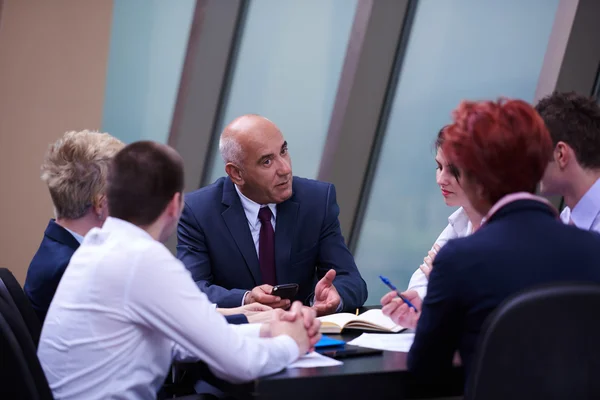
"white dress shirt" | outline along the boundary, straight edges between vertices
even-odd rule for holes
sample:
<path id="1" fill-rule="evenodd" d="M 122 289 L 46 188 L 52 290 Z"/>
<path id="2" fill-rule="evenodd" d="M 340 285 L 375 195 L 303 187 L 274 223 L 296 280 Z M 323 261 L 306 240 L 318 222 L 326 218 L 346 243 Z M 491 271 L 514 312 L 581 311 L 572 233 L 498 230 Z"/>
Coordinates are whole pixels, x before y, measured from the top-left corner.
<path id="1" fill-rule="evenodd" d="M 466 213 L 462 207 L 461 207 L 448 218 L 449 223 L 439 236 L 435 242 L 441 248 L 450 240 L 467 236 L 471 234 L 473 230 L 472 225 Z M 424 299 L 427 292 L 428 279 L 424 273 L 419 268 L 413 273 L 408 286 L 408 290 L 416 290 L 418 293 L 421 299 Z"/>
<path id="2" fill-rule="evenodd" d="M 260 205 L 242 194 L 237 185 L 234 185 L 239 196 L 249 225 L 256 251 L 260 259 L 259 249 L 260 229 L 262 224 L 258 217 L 258 214 L 261 208 L 268 206 L 271 210 L 272 214 L 271 223 L 275 232 L 276 226 L 276 222 L 277 208 L 276 204 L 271 203 L 266 205 Z M 340 303 L 335 311 L 338 312 L 343 309 L 343 299 L 340 298 Z M 244 305 L 246 296 L 249 292 L 246 292 L 242 299 L 242 306 Z M 312 305 L 314 302 L 314 296 L 310 303 Z"/>
<path id="3" fill-rule="evenodd" d="M 239 196 L 248 222 L 257 254 L 259 256 L 259 243 L 261 223 L 258 217 L 260 209 L 266 206 L 261 205 L 248 198 L 242 194 L 237 185 L 234 185 Z M 277 209 L 276 204 L 269 204 L 265 205 L 269 207 L 272 213 L 271 222 L 274 232 L 276 228 L 276 221 Z"/>
<path id="4" fill-rule="evenodd" d="M 173 358 L 204 361 L 217 376 L 233 382 L 252 380 L 259 376 L 277 372 L 298 358 L 299 349 L 293 339 L 286 335 L 273 338 L 260 338 L 258 324 L 229 325 L 223 316 L 215 311 L 205 294 L 199 291 L 185 267 L 167 248 L 137 226 L 115 218 L 108 218 L 102 229 L 94 228 L 86 236 L 83 243 L 73 256 L 61 280 L 49 309 L 41 334 L 38 356 L 55 398 L 59 399 L 104 399 L 108 398 L 155 399 L 157 391 L 163 383 Z"/>
<path id="5" fill-rule="evenodd" d="M 579 201 L 572 210 L 568 207 L 564 208 L 560 215 L 561 219 L 564 223 L 568 224 L 572 221 L 574 225 L 581 229 L 600 232 L 600 179 L 598 179 Z"/>

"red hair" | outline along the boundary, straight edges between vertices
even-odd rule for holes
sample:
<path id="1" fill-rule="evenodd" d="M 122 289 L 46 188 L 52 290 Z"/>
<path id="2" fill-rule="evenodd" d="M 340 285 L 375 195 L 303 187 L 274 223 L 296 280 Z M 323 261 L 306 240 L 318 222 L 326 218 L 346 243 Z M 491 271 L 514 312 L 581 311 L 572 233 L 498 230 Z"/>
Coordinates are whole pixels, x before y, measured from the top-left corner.
<path id="1" fill-rule="evenodd" d="M 532 106 L 523 101 L 501 99 L 497 101 L 482 101 L 478 102 L 464 101 L 453 111 L 453 123 L 445 128 L 442 149 L 447 159 L 466 175 L 474 179 L 484 187 L 486 198 L 493 205 L 507 194 L 523 191 L 534 193 L 537 186 L 551 157 L 553 147 L 551 139 L 542 119 Z"/>

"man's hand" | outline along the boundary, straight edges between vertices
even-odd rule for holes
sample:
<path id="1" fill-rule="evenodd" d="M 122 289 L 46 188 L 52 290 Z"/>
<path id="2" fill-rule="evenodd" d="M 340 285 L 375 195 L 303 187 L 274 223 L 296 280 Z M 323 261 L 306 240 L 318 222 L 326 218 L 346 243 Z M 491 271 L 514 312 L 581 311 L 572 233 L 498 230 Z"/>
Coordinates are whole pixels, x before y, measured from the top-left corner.
<path id="1" fill-rule="evenodd" d="M 412 329 L 416 328 L 420 315 L 420 311 L 418 312 L 408 306 L 402 299 L 398 297 L 396 291 L 391 291 L 382 297 L 381 302 L 383 314 L 391 318 L 393 322 L 406 328 Z M 417 292 L 413 290 L 409 290 L 401 294 L 419 310 L 421 310 L 422 302 Z"/>
<path id="2" fill-rule="evenodd" d="M 336 271 L 331 268 L 317 284 L 315 288 L 315 292 L 314 303 L 312 307 L 316 312 L 318 316 L 330 314 L 335 312 L 340 304 L 341 300 L 339 293 L 333 284 L 333 282 L 336 276 Z"/>
<path id="3" fill-rule="evenodd" d="M 302 306 L 301 311 L 301 315 L 304 325 L 309 337 L 310 346 L 309 351 L 314 351 L 314 347 L 317 342 L 321 339 L 321 335 L 319 332 L 321 324 L 320 320 L 316 319 L 316 311 L 309 307 Z M 281 320 L 292 322 L 300 316 L 290 311 L 286 312 L 282 312 L 280 315 Z"/>
<path id="4" fill-rule="evenodd" d="M 273 286 L 267 284 L 263 284 L 254 288 L 245 296 L 244 303 L 246 305 L 254 303 L 260 303 L 269 306 L 273 308 L 286 308 L 290 305 L 290 300 L 286 299 L 281 299 L 280 297 L 271 295 Z"/>
<path id="5" fill-rule="evenodd" d="M 280 318 L 281 314 L 285 312 L 281 309 L 271 309 L 266 311 L 261 312 L 257 312 L 249 315 L 246 315 L 249 323 L 267 323 Z M 255 304 L 260 304 L 258 303 L 252 303 Z"/>
<path id="6" fill-rule="evenodd" d="M 306 354 L 320 338 L 318 331 L 321 322 L 315 319 L 313 313 L 311 320 L 310 315 L 306 315 L 301 302 L 295 301 L 288 312 L 284 312 L 280 310 L 274 310 L 279 318 L 272 320 L 269 324 L 265 324 L 261 330 L 261 336 L 266 337 L 274 337 L 282 335 L 288 335 L 295 341 L 299 349 L 299 356 Z M 312 337 L 309 336 L 309 332 L 314 332 L 315 326 L 317 333 Z M 311 326 L 307 329 L 306 327 L 307 323 Z"/>
<path id="7" fill-rule="evenodd" d="M 240 307 L 230 308 L 217 308 L 218 312 L 225 316 L 228 316 L 238 314 L 243 314 L 248 317 L 253 315 L 262 313 L 266 311 L 271 311 L 272 309 L 271 307 L 258 303 L 248 304 Z"/>
<path id="8" fill-rule="evenodd" d="M 320 330 L 321 322 L 316 317 L 316 311 L 309 307 L 302 306 L 300 315 L 292 311 L 284 311 L 280 309 L 274 309 L 274 310 L 258 314 L 257 316 L 267 315 L 271 318 L 256 322 L 269 322 L 277 320 L 287 322 L 295 322 L 298 318 L 302 319 L 309 338 L 310 347 L 308 351 L 314 351 L 314 346 L 321 338 Z M 261 337 L 271 337 L 270 325 L 265 323 L 261 329 Z M 256 321 L 251 321 L 249 316 L 249 322 L 254 322 Z"/>
<path id="9" fill-rule="evenodd" d="M 428 252 L 428 257 L 427 255 L 424 259 L 424 264 L 420 265 L 420 267 L 419 267 L 428 279 L 433 267 L 433 262 L 436 256 L 440 249 L 440 247 L 438 244 L 434 244 L 433 249 Z"/>

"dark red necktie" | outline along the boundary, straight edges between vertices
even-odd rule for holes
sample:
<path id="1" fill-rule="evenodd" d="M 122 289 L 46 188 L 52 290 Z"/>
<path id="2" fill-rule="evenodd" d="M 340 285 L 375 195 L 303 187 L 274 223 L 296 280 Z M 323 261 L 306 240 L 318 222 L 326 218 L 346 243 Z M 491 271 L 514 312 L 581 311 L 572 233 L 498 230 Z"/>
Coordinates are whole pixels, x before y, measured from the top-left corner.
<path id="1" fill-rule="evenodd" d="M 272 213 L 269 207 L 267 206 L 259 209 L 258 217 L 261 222 L 260 234 L 259 237 L 259 261 L 263 284 L 276 285 L 275 259 L 274 244 L 274 230 L 271 223 Z"/>

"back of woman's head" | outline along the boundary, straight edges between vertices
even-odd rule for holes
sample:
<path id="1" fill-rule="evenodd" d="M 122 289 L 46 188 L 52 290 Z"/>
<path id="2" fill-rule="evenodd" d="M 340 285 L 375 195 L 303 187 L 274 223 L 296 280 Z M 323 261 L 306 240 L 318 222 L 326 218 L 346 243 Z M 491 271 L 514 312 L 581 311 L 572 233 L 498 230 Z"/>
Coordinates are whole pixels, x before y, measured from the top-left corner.
<path id="1" fill-rule="evenodd" d="M 443 141 L 441 145 L 448 160 L 460 170 L 463 175 L 483 186 L 487 202 L 493 204 L 507 194 L 523 191 L 533 193 L 544 172 L 552 153 L 552 141 L 542 119 L 531 105 L 521 100 L 510 100 L 503 99 L 496 101 L 464 101 L 453 111 L 453 123 L 443 129 Z"/>

